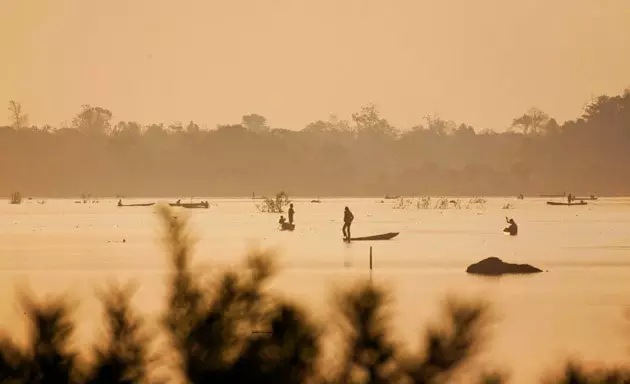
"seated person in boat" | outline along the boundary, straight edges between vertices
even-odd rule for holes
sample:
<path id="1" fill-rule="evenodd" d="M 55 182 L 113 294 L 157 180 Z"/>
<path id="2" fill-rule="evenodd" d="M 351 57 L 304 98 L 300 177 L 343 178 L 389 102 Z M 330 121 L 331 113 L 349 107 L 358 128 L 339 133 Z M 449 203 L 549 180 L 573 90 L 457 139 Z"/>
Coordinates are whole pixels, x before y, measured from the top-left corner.
<path id="1" fill-rule="evenodd" d="M 508 233 L 512 236 L 513 236 L 517 235 L 518 231 L 518 229 L 517 225 L 513 219 L 512 218 L 508 219 L 506 216 L 506 220 L 509 224 L 509 226 L 504 229 L 504 232 Z"/>
<path id="2" fill-rule="evenodd" d="M 122 201 L 120 198 L 117 204 L 119 207 L 122 206 L 123 206 Z"/>
<path id="3" fill-rule="evenodd" d="M 283 227 L 286 221 L 283 215 L 281 215 L 279 221 L 280 228 L 281 227 Z"/>

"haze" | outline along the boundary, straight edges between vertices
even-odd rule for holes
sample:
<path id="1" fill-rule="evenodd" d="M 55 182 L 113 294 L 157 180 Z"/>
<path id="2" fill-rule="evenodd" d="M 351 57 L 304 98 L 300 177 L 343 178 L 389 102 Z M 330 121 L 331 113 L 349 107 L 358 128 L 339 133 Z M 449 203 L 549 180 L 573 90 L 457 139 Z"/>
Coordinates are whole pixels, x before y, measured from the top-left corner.
<path id="1" fill-rule="evenodd" d="M 624 0 L 432 1 L 341 1 L 337 0 L 297 1 L 174 1 L 0 0 L 0 44 L 2 51 L 0 78 L 0 100 L 18 100 L 29 114 L 31 124 L 56 126 L 72 119 L 83 104 L 99 105 L 112 110 L 116 121 L 166 122 L 193 120 L 205 128 L 238 121 L 246 113 L 264 114 L 273 128 L 302 129 L 306 124 L 334 113 L 346 119 L 363 104 L 373 102 L 393 125 L 405 129 L 419 123 L 426 114 L 435 114 L 482 129 L 502 130 L 529 107 L 539 107 L 561 122 L 579 116 L 586 101 L 599 94 L 617 94 L 630 84 L 630 2 Z M 9 124 L 9 115 L 0 113 L 0 125 Z"/>

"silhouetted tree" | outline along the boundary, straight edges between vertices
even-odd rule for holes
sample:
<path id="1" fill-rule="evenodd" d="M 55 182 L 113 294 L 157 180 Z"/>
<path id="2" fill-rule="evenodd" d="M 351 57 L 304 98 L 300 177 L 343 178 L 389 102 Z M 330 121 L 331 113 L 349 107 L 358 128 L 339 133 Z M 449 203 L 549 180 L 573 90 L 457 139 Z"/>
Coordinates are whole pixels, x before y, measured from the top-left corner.
<path id="1" fill-rule="evenodd" d="M 242 116 L 242 125 L 248 130 L 252 132 L 259 133 L 265 132 L 269 131 L 269 127 L 268 127 L 266 118 L 264 116 L 256 114 L 250 114 Z"/>
<path id="2" fill-rule="evenodd" d="M 544 112 L 536 108 L 532 108 L 522 116 L 513 120 L 512 125 L 513 128 L 521 130 L 523 134 L 532 134 L 541 133 L 549 121 L 550 117 Z"/>
<path id="3" fill-rule="evenodd" d="M 104 136 L 109 133 L 111 126 L 112 112 L 101 107 L 93 107 L 89 105 L 82 105 L 82 111 L 73 119 L 72 126 L 85 134 L 92 136 Z"/>
<path id="4" fill-rule="evenodd" d="M 352 118 L 355 124 L 357 133 L 359 137 L 382 138 L 395 138 L 397 134 L 397 130 L 381 117 L 379 112 L 374 104 L 369 104 L 369 105 L 361 107 L 361 111 L 357 113 L 352 114 Z"/>
<path id="5" fill-rule="evenodd" d="M 10 119 L 11 125 L 14 129 L 19 130 L 28 126 L 28 115 L 23 112 L 22 105 L 15 101 L 11 100 L 9 103 Z"/>
<path id="6" fill-rule="evenodd" d="M 195 123 L 191 120 L 187 126 L 186 128 L 186 132 L 189 134 L 195 134 L 200 132 L 200 127 Z"/>

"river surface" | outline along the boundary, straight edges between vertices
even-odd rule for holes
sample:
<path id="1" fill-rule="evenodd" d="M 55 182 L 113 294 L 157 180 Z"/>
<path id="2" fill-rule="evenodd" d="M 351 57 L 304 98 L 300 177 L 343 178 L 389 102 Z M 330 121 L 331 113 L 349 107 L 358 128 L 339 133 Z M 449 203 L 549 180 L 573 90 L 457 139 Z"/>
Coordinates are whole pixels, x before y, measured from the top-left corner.
<path id="1" fill-rule="evenodd" d="M 547 206 L 544 199 L 490 198 L 483 208 L 457 209 L 395 209 L 398 200 L 364 199 L 323 199 L 320 204 L 310 203 L 310 199 L 295 199 L 295 232 L 277 231 L 278 215 L 259 213 L 254 199 L 209 199 L 211 208 L 189 210 L 191 227 L 197 239 L 194 261 L 200 271 L 240 262 L 251 245 L 276 248 L 282 268 L 272 287 L 308 307 L 317 318 L 326 320 L 335 288 L 369 276 L 369 247 L 373 252 L 373 280 L 389 287 L 394 294 L 392 327 L 395 335 L 412 348 L 417 347 L 425 325 L 438 319 L 440 304 L 446 294 L 488 299 L 493 305 L 494 323 L 482 359 L 511 372 L 511 383 L 532 383 L 569 356 L 615 364 L 629 360 L 630 324 L 625 320 L 630 299 L 630 198 L 601 199 L 586 206 Z M 39 296 L 66 292 L 81 301 L 76 311 L 81 340 L 90 340 L 100 331 L 100 307 L 94 291 L 113 279 L 122 283 L 133 279 L 141 284 L 133 302 L 145 313 L 156 315 L 164 304 L 167 256 L 161 242 L 161 228 L 154 207 L 117 207 L 115 199 L 80 205 L 71 200 L 47 200 L 44 205 L 32 200 L 16 206 L 0 200 L 0 327 L 17 335 L 24 334 L 24 320 L 16 300 L 17 288 L 26 285 Z M 466 266 L 492 255 L 509 262 L 530 263 L 548 272 L 534 275 L 485 278 L 466 275 Z M 398 231 L 401 235 L 389 241 L 344 243 L 340 237 L 344 205 L 354 211 L 353 237 Z M 518 237 L 503 236 L 506 215 L 514 218 L 520 227 Z M 124 203 L 153 201 L 148 199 L 133 199 Z M 501 209 L 509 202 L 514 209 Z"/>

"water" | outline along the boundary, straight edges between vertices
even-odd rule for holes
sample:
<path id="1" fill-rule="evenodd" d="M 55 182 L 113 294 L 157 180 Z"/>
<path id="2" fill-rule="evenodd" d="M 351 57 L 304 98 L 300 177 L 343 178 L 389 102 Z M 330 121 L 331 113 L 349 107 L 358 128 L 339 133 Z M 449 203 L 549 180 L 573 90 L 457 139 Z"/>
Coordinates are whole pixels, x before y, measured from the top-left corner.
<path id="1" fill-rule="evenodd" d="M 511 372 L 512 383 L 531 383 L 567 357 L 576 356 L 586 359 L 614 363 L 627 360 L 630 341 L 625 315 L 630 299 L 630 199 L 602 199 L 583 207 L 547 207 L 542 199 L 490 198 L 484 209 L 441 210 L 392 209 L 397 201 L 369 199 L 323 199 L 321 204 L 311 204 L 309 199 L 295 199 L 296 229 L 293 233 L 277 231 L 278 215 L 259 213 L 251 199 L 210 199 L 211 209 L 179 211 L 191 215 L 191 226 L 198 241 L 195 254 L 197 270 L 208 270 L 241 261 L 246 250 L 254 244 L 279 250 L 282 269 L 272 287 L 308 307 L 321 320 L 328 316 L 333 288 L 369 275 L 369 246 L 373 247 L 374 261 L 373 279 L 390 287 L 395 295 L 393 326 L 394 334 L 416 349 L 425 325 L 437 319 L 440 301 L 448 293 L 491 300 L 496 321 L 481 358 Z M 27 283 L 38 295 L 67 292 L 78 299 L 79 337 L 89 341 L 98 334 L 100 308 L 93 291 L 112 279 L 122 282 L 135 278 L 141 285 L 134 302 L 145 313 L 154 314 L 163 307 L 166 254 L 160 243 L 161 229 L 154 207 L 116 207 L 116 200 L 102 200 L 97 204 L 76 204 L 70 200 L 48 200 L 43 206 L 31 201 L 16 206 L 0 201 L 0 326 L 18 335 L 23 331 L 22 315 L 15 301 L 17 286 Z M 509 262 L 528 263 L 550 272 L 542 274 L 491 279 L 469 276 L 464 271 L 468 265 L 493 255 Z M 344 205 L 354 211 L 353 237 L 399 231 L 400 235 L 391 241 L 344 243 L 340 237 Z M 520 228 L 518 237 L 503 236 L 502 232 L 506 216 L 514 217 Z M 500 209 L 506 202 L 516 206 L 512 210 Z"/>

